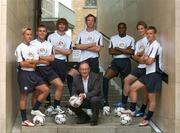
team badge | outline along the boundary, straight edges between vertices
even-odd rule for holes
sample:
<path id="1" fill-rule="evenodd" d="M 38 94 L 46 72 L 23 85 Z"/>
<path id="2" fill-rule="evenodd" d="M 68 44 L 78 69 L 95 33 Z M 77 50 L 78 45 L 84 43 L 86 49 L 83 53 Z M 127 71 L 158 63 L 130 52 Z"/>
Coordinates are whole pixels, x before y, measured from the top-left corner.
<path id="1" fill-rule="evenodd" d="M 120 47 L 118 48 L 125 48 L 125 42 L 121 41 L 118 46 Z"/>
<path id="2" fill-rule="evenodd" d="M 28 55 L 28 59 L 34 59 L 34 54 L 31 52 L 29 52 Z"/>
<path id="3" fill-rule="evenodd" d="M 139 52 L 141 52 L 145 50 L 144 46 L 143 45 L 143 44 L 139 46 Z"/>
<path id="4" fill-rule="evenodd" d="M 87 38 L 85 39 L 87 43 L 91 43 L 95 42 L 93 37 L 91 36 L 87 36 L 89 37 L 85 37 Z"/>
<path id="5" fill-rule="evenodd" d="M 39 55 L 41 56 L 45 56 L 47 52 L 47 49 L 43 48 L 40 48 L 39 51 Z"/>
<path id="6" fill-rule="evenodd" d="M 61 48 L 65 48 L 65 44 L 64 40 L 60 40 L 56 45 L 56 47 Z"/>

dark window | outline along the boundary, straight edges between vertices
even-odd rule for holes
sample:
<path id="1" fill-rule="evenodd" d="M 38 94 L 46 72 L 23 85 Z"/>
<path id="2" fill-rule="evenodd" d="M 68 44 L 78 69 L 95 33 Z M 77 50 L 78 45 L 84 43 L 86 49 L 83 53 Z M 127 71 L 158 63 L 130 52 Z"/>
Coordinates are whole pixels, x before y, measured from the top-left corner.
<path id="1" fill-rule="evenodd" d="M 96 7 L 97 5 L 97 1 L 95 0 L 86 0 L 85 2 L 85 6 L 90 7 Z"/>

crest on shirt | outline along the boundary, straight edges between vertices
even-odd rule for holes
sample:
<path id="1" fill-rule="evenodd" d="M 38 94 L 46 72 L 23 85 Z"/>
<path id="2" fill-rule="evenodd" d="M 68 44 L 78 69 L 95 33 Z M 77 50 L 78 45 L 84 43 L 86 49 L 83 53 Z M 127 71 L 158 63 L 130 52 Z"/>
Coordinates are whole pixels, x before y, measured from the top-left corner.
<path id="1" fill-rule="evenodd" d="M 34 59 L 34 53 L 30 52 L 26 55 L 29 57 L 26 58 L 30 59 Z"/>
<path id="2" fill-rule="evenodd" d="M 94 43 L 95 42 L 93 37 L 91 36 L 87 36 L 85 39 L 86 42 L 89 43 Z"/>
<path id="3" fill-rule="evenodd" d="M 145 50 L 144 46 L 142 44 L 139 48 L 139 52 L 141 52 Z"/>
<path id="4" fill-rule="evenodd" d="M 61 48 L 65 48 L 65 42 L 62 40 L 60 40 L 56 45 L 56 47 Z"/>
<path id="5" fill-rule="evenodd" d="M 119 48 L 125 48 L 126 44 L 125 46 L 125 42 L 121 41 L 118 45 Z"/>
<path id="6" fill-rule="evenodd" d="M 41 56 L 46 55 L 47 51 L 48 50 L 44 48 L 40 48 L 39 51 L 38 55 L 39 54 Z"/>

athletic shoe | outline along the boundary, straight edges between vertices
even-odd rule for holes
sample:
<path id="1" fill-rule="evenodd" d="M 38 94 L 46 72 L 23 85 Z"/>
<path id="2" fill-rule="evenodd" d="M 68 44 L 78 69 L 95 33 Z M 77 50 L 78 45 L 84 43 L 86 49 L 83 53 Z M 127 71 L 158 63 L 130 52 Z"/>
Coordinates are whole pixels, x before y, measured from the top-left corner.
<path id="1" fill-rule="evenodd" d="M 45 117 L 45 114 L 41 113 L 41 111 L 37 110 L 31 110 L 31 114 L 34 115 L 41 116 Z"/>
<path id="2" fill-rule="evenodd" d="M 45 111 L 45 113 L 47 116 L 51 116 L 53 111 L 54 111 L 54 107 L 53 106 L 49 106 Z"/>
<path id="3" fill-rule="evenodd" d="M 64 114 L 66 112 L 62 110 L 60 106 L 57 106 L 52 113 L 59 114 Z"/>
<path id="4" fill-rule="evenodd" d="M 30 127 L 34 127 L 36 125 L 34 124 L 28 120 L 24 120 L 26 121 L 22 121 L 21 125 L 24 126 Z"/>
<path id="5" fill-rule="evenodd" d="M 126 114 L 130 114 L 128 115 L 134 116 L 135 115 L 135 111 L 131 111 L 130 109 L 126 110 L 122 110 L 121 113 Z"/>
<path id="6" fill-rule="evenodd" d="M 139 111 L 135 113 L 135 117 L 142 117 L 146 114 L 140 110 Z"/>
<path id="7" fill-rule="evenodd" d="M 93 115 L 92 110 L 93 109 L 87 109 L 86 111 L 87 115 L 92 116 Z"/>
<path id="8" fill-rule="evenodd" d="M 144 126 L 148 126 L 149 125 L 149 121 L 144 119 L 138 124 L 138 125 L 142 127 Z"/>
<path id="9" fill-rule="evenodd" d="M 125 108 L 125 104 L 122 103 L 122 102 L 118 102 L 112 105 L 115 107 L 121 107 Z"/>

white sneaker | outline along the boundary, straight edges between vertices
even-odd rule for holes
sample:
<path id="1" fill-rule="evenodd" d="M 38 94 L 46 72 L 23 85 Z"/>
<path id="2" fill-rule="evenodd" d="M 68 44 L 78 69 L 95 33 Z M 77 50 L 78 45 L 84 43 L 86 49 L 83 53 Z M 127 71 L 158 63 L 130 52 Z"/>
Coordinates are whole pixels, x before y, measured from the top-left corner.
<path id="1" fill-rule="evenodd" d="M 49 106 L 45 111 L 45 115 L 50 116 L 51 116 L 53 111 L 54 111 L 54 107 L 53 106 Z"/>
<path id="2" fill-rule="evenodd" d="M 131 111 L 130 109 L 126 110 L 122 110 L 121 113 L 126 114 L 130 114 L 128 115 L 134 116 L 135 115 L 135 111 Z"/>
<path id="3" fill-rule="evenodd" d="M 75 116 L 75 113 L 69 108 L 67 108 L 67 113 L 72 116 Z"/>
<path id="4" fill-rule="evenodd" d="M 92 116 L 93 115 L 92 110 L 93 109 L 87 109 L 86 112 L 89 116 Z"/>
<path id="5" fill-rule="evenodd" d="M 34 127 L 36 125 L 34 124 L 28 120 L 24 120 L 26 121 L 22 121 L 21 125 L 24 126 L 30 127 Z"/>
<path id="6" fill-rule="evenodd" d="M 34 115 L 41 116 L 45 117 L 45 114 L 41 113 L 41 111 L 37 110 L 31 110 L 31 114 Z"/>
<path id="7" fill-rule="evenodd" d="M 64 114 L 66 112 L 62 110 L 60 106 L 57 106 L 52 113 L 53 114 Z"/>

